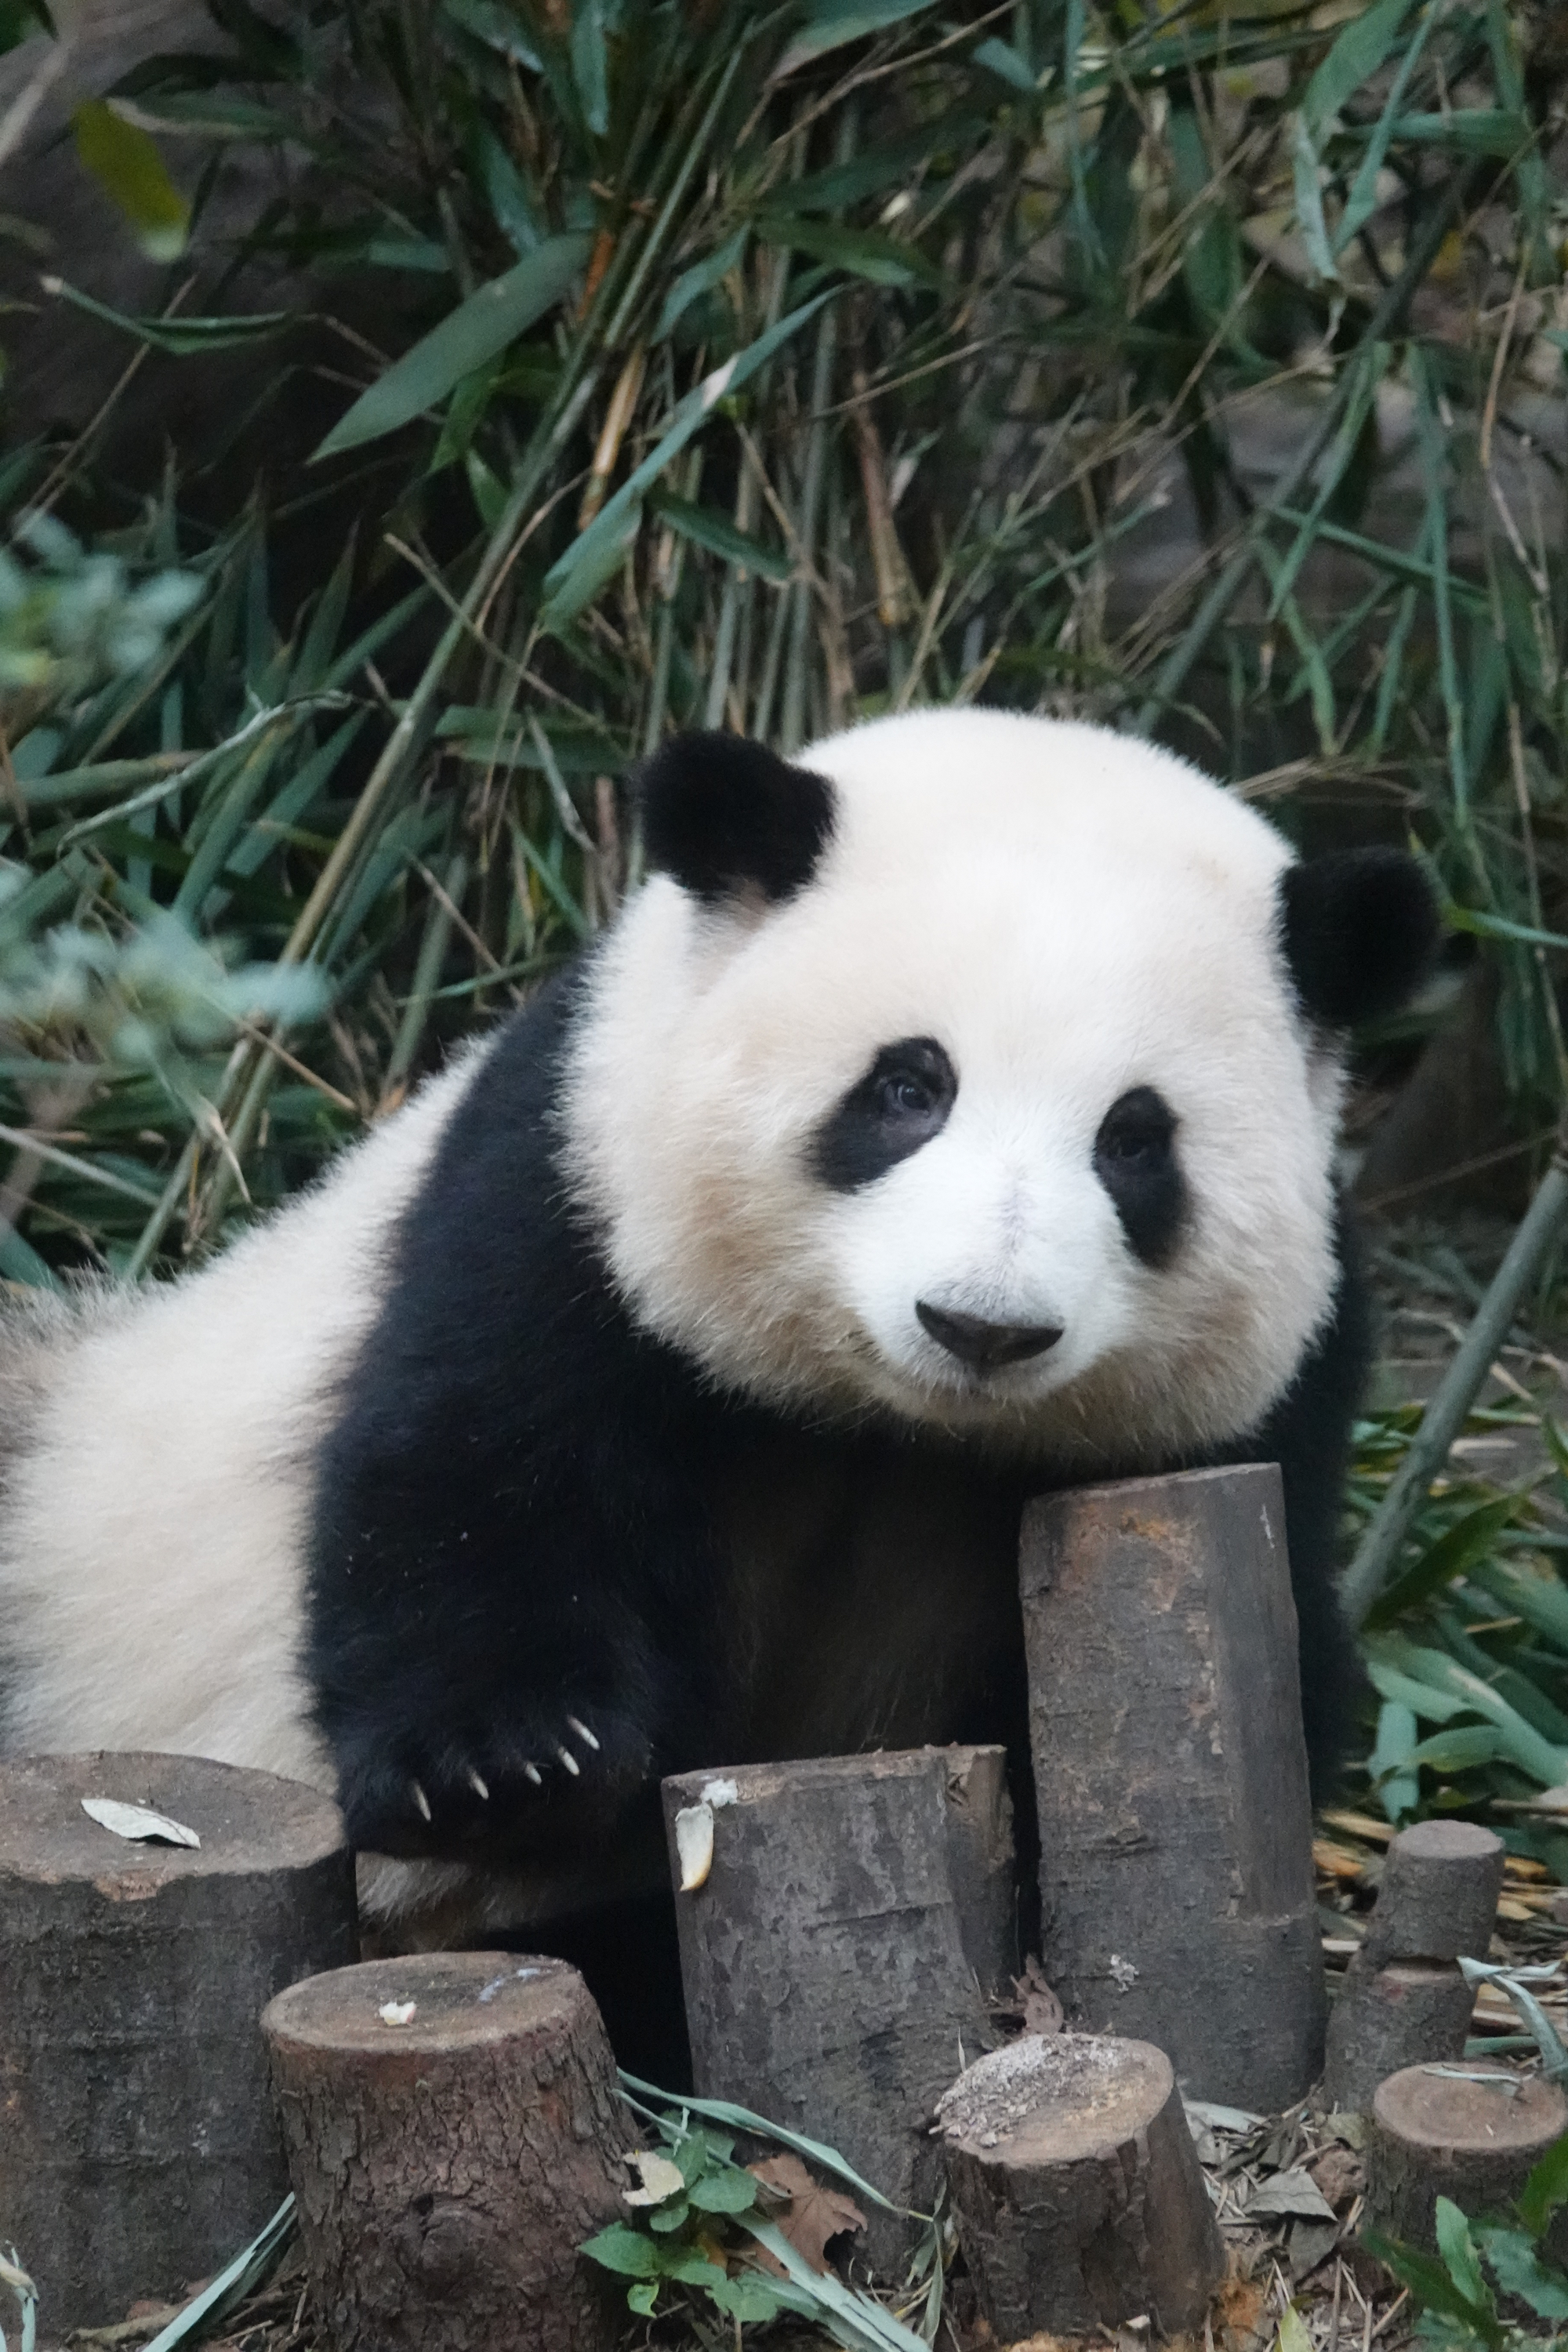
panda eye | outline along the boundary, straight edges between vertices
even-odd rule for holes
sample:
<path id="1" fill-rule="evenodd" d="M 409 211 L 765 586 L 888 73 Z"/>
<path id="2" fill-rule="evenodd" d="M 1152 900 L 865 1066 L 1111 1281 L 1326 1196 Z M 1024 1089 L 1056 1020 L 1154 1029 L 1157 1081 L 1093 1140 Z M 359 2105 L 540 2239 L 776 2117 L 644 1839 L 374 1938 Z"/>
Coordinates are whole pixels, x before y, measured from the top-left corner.
<path id="1" fill-rule="evenodd" d="M 1095 1141 L 1095 1162 L 1113 1162 L 1128 1168 L 1141 1166 L 1152 1168 L 1169 1158 L 1175 1121 L 1167 1105 L 1152 1088 L 1140 1087 L 1120 1097 L 1104 1118 Z"/>
<path id="2" fill-rule="evenodd" d="M 931 1083 L 917 1073 L 906 1071 L 883 1076 L 878 1084 L 878 1102 L 884 1115 L 891 1118 L 928 1117 L 935 1107 L 937 1096 Z"/>
<path id="3" fill-rule="evenodd" d="M 1102 1120 L 1094 1143 L 1094 1170 L 1114 1205 L 1130 1246 L 1147 1264 L 1157 1266 L 1168 1262 L 1179 1242 L 1185 1208 L 1185 1186 L 1173 1148 L 1177 1122 L 1168 1105 L 1152 1087 L 1131 1089 L 1113 1104 Z"/>
<path id="4" fill-rule="evenodd" d="M 934 1039 L 917 1037 L 890 1043 L 877 1053 L 864 1076 L 852 1087 L 821 1125 L 810 1142 L 810 1160 L 817 1178 L 834 1190 L 850 1192 L 877 1180 L 942 1132 L 956 1099 L 958 1078 L 948 1055 Z"/>

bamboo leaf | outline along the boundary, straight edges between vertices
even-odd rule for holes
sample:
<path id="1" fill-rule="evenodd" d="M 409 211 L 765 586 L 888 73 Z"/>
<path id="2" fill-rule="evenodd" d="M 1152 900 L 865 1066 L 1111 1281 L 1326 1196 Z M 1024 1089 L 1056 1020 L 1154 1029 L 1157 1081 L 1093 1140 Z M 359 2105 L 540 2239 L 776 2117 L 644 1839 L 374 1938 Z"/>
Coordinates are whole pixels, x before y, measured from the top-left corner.
<path id="1" fill-rule="evenodd" d="M 176 259 L 185 247 L 191 214 L 188 203 L 170 178 L 155 142 L 145 130 L 122 119 L 106 100 L 94 99 L 79 104 L 72 118 L 78 156 L 132 225 L 142 249 L 153 259 L 165 262 Z"/>
<path id="2" fill-rule="evenodd" d="M 768 213 L 758 217 L 758 230 L 770 243 L 806 253 L 816 259 L 847 270 L 871 283 L 889 287 L 905 287 L 917 283 L 940 286 L 941 273 L 914 247 L 876 231 L 842 226 L 838 223 L 780 213 Z"/>
<path id="3" fill-rule="evenodd" d="M 313 462 L 386 435 L 438 404 L 463 378 L 496 356 L 560 301 L 574 283 L 586 262 L 592 240 L 585 235 L 563 235 L 547 241 L 468 299 L 393 364 L 358 399 L 314 452 Z"/>
<path id="4" fill-rule="evenodd" d="M 780 79 L 841 45 L 894 26 L 925 12 L 935 0 L 817 0 L 775 68 L 775 79 Z"/>
<path id="5" fill-rule="evenodd" d="M 1364 1620 L 1369 1632 L 1382 1630 L 1492 1552 L 1499 1536 L 1519 1515 L 1525 1498 L 1510 1494 L 1476 1507 L 1453 1525 L 1389 1585 Z"/>
<path id="6" fill-rule="evenodd" d="M 1413 0 L 1376 0 L 1376 5 L 1346 23 L 1308 84 L 1300 110 L 1310 133 L 1316 143 L 1349 99 L 1378 70 L 1394 44 Z"/>
<path id="7" fill-rule="evenodd" d="M 47 276 L 41 280 L 44 290 L 144 343 L 175 356 L 184 356 L 256 341 L 269 337 L 289 323 L 294 314 L 283 311 L 205 317 L 149 318 L 124 314 L 56 277 Z"/>
<path id="8" fill-rule="evenodd" d="M 730 519 L 715 509 L 692 503 L 661 488 L 649 500 L 655 510 L 676 532 L 731 562 L 782 584 L 791 579 L 793 567 L 789 557 L 739 530 Z"/>
<path id="9" fill-rule="evenodd" d="M 727 242 L 687 269 L 675 281 L 668 292 L 655 330 L 654 340 L 660 342 L 667 338 L 687 308 L 742 263 L 751 231 L 745 224 Z"/>

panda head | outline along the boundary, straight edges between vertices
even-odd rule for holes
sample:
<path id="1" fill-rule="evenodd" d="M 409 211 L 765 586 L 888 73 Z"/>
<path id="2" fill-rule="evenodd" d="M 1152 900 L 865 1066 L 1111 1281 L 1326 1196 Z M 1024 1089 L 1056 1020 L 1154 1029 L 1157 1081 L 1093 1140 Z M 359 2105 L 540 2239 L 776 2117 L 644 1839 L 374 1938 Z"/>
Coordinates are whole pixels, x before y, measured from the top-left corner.
<path id="1" fill-rule="evenodd" d="M 878 1412 L 1077 1463 L 1152 1461 L 1249 1429 L 1283 1391 L 1331 1305 L 1337 1276 L 1331 1173 L 1346 1025 L 1398 1003 L 1426 967 L 1436 915 L 1419 869 L 1397 852 L 1349 852 L 1306 863 L 1246 803 L 1163 751 L 1084 725 L 962 710 L 882 719 L 817 744 L 795 765 L 731 736 L 676 738 L 646 767 L 639 783 L 650 878 L 595 959 L 564 1079 L 565 1165 L 633 1317 L 730 1389 L 818 1416 Z"/>

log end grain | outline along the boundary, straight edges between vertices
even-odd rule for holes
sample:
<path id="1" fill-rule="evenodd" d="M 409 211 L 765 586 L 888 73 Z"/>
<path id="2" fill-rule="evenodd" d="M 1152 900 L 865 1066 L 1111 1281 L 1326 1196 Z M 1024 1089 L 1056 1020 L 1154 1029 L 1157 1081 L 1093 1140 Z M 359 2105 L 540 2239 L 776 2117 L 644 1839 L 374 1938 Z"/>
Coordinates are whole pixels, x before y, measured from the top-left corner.
<path id="1" fill-rule="evenodd" d="M 1479 2061 L 1459 2069 L 1425 2065 L 1403 2068 L 1380 2084 L 1373 2098 L 1368 2153 L 1367 2221 L 1387 2236 L 1428 2248 L 1435 2243 L 1434 2214 L 1437 2197 L 1447 2196 L 1472 2216 L 1506 2211 L 1543 2152 L 1568 2129 L 1568 2098 L 1554 2084 L 1517 2074 L 1500 2063 Z"/>
<path id="2" fill-rule="evenodd" d="M 0 2215 L 39 2284 L 43 2325 L 52 2333 L 117 2319 L 138 2296 L 166 2294 L 221 2263 L 275 2210 L 287 2182 L 258 2020 L 268 1999 L 298 1978 L 354 1958 L 356 1930 L 353 1867 L 337 1808 L 313 1789 L 190 1756 L 93 1753 L 23 1759 L 0 1765 L 0 2070 L 5 2112 L 0 2136 Z M 198 1847 L 122 1838 L 82 1811 L 84 1797 L 142 1806 L 196 1833 Z"/>
<path id="3" fill-rule="evenodd" d="M 626 2315 L 612 2282 L 577 2251 L 586 2237 L 624 2212 L 622 2153 L 632 2140 L 601 2018 L 579 1974 L 562 1961 L 503 1953 L 411 1955 L 325 1974 L 282 1993 L 263 2016 L 319 2322 L 334 2352 L 512 2352 L 524 2313 L 530 2352 L 608 2352 Z"/>
<path id="4" fill-rule="evenodd" d="M 1146 2315 L 1166 2335 L 1196 2325 L 1225 2266 L 1212 2210 L 1168 2057 L 1151 2044 L 1105 2036 L 1026 2036 L 977 2062 L 950 2088 L 938 2109 L 960 2239 L 983 2312 L 1000 2341 L 1038 2333 L 1082 2333 Z"/>

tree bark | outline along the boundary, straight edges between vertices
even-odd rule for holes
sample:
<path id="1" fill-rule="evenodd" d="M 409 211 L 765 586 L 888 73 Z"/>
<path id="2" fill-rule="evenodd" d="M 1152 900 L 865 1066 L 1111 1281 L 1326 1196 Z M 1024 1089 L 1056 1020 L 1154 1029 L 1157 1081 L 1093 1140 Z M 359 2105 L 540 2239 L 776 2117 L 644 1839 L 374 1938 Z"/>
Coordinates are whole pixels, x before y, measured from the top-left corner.
<path id="1" fill-rule="evenodd" d="M 1472 2217 L 1504 2213 L 1537 2161 L 1568 2126 L 1568 2100 L 1560 2088 L 1540 2077 L 1522 2076 L 1500 2063 L 1479 2061 L 1467 2064 L 1462 2074 L 1425 2065 L 1407 2067 L 1381 2083 L 1373 2097 L 1369 2141 L 1366 2222 L 1387 2235 L 1429 2250 L 1435 2243 L 1435 2210 L 1437 2196 L 1447 2196 Z"/>
<path id="2" fill-rule="evenodd" d="M 286 2192 L 287 2179 L 258 2019 L 268 2000 L 293 1980 L 355 1956 L 354 1877 L 336 1808 L 316 1791 L 272 1776 L 181 1756 L 108 1754 L 37 1757 L 0 1766 L 0 2230 L 39 2284 L 41 2323 L 51 2336 L 120 2318 L 137 2297 L 174 2294 L 185 2281 L 214 2271 L 262 2226 Z M 82 1812 L 83 1797 L 143 1805 L 197 1832 L 200 1848 L 122 1839 Z"/>
<path id="3" fill-rule="evenodd" d="M 1006 1784 L 1006 1750 L 1000 1746 L 953 1746 L 937 1751 L 946 1765 L 948 1864 L 962 1945 L 984 2000 L 1008 1995 L 1020 1966 L 1012 1803 Z"/>
<path id="4" fill-rule="evenodd" d="M 1217 2229 L 1170 2062 L 1163 2053 L 1142 2042 L 1065 2034 L 1026 2037 L 979 2061 L 954 2083 L 939 2107 L 950 2184 L 964 2256 L 984 2316 L 999 2342 L 1047 2334 L 1087 2334 L 1146 2315 L 1165 2336 L 1197 2326 L 1225 2266 Z"/>
<path id="5" fill-rule="evenodd" d="M 1423 2063 L 1459 2061 L 1463 2056 L 1474 2006 L 1474 1995 L 1454 1964 L 1399 1962 L 1382 1969 L 1367 1969 L 1357 1954 L 1330 2015 L 1324 2093 L 1331 2110 L 1368 2112 L 1379 2084 L 1389 2075 Z"/>
<path id="6" fill-rule="evenodd" d="M 713 1809 L 713 1857 L 705 1884 L 676 1896 L 682 1969 L 696 2087 L 829 2143 L 894 2204 L 929 2210 L 940 2173 L 940 2153 L 926 2133 L 938 2098 L 962 2065 L 993 2041 L 962 1937 L 949 1870 L 948 1752 L 930 1748 L 679 1776 L 662 1784 L 676 1883 L 675 1817 L 718 1780 L 733 1785 L 734 1800 Z M 865 2247 L 874 2269 L 897 2268 L 910 2241 L 910 2225 L 873 2206 Z"/>
<path id="7" fill-rule="evenodd" d="M 625 2306 L 613 2281 L 577 2252 L 584 2240 L 625 2211 L 623 2151 L 633 2143 L 604 2025 L 579 1974 L 562 1961 L 466 1952 L 384 1959 L 320 1976 L 273 2000 L 262 2019 L 303 2231 L 315 2318 L 333 2352 L 611 2352 L 625 2326 Z"/>
<path id="8" fill-rule="evenodd" d="M 1120 1483 L 1038 1497 L 1024 1516 L 1021 1581 L 1040 1845 L 1046 1971 L 1074 2024 L 1147 2039 L 1164 2050 L 1192 2095 L 1258 2109 L 1281 2109 L 1304 2094 L 1321 2068 L 1325 1998 L 1310 1854 L 1310 1817 L 1281 1487 L 1274 1465 L 1249 1465 Z"/>

